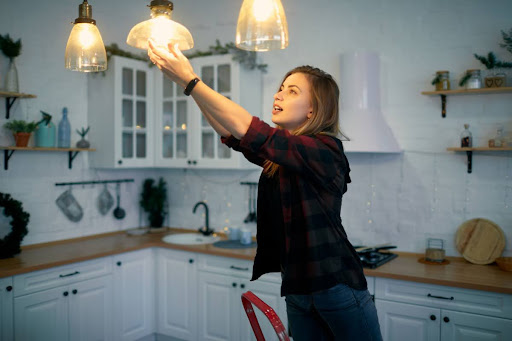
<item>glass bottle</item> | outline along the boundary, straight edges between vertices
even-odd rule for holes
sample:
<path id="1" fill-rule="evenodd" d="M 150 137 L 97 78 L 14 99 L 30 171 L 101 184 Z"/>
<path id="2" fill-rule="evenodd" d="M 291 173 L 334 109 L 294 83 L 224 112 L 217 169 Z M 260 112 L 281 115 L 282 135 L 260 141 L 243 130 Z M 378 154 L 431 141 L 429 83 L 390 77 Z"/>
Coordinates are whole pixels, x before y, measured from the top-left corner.
<path id="1" fill-rule="evenodd" d="M 7 73 L 5 77 L 5 91 L 18 93 L 19 91 L 18 74 L 14 58 L 11 58 L 9 63 L 9 67 Z"/>
<path id="2" fill-rule="evenodd" d="M 435 84 L 436 91 L 450 90 L 449 71 L 437 71 L 436 74 L 436 78 L 439 80 Z"/>
<path id="3" fill-rule="evenodd" d="M 466 83 L 466 89 L 479 89 L 482 87 L 482 83 L 480 71 L 479 69 L 471 69 L 466 71 L 469 76 L 469 77 Z"/>
<path id="4" fill-rule="evenodd" d="M 460 136 L 461 143 L 461 147 L 472 147 L 472 134 L 469 130 L 469 124 L 464 124 L 464 128 L 465 128 L 462 132 Z"/>
<path id="5" fill-rule="evenodd" d="M 64 107 L 62 113 L 62 118 L 59 123 L 58 130 L 58 147 L 61 148 L 68 148 L 71 146 L 70 139 L 70 133 L 71 129 L 70 124 L 67 117 L 68 111 L 66 107 Z"/>
<path id="6" fill-rule="evenodd" d="M 504 145 L 504 140 L 503 127 L 501 126 L 497 128 L 496 136 L 494 138 L 494 147 L 503 147 Z"/>

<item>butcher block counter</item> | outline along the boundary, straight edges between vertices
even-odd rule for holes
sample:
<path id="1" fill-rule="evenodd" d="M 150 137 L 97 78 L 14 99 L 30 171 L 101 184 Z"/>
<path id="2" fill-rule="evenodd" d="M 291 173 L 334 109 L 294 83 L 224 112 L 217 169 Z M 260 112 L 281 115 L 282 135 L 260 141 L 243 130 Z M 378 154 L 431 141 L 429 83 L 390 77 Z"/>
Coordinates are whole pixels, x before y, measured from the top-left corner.
<path id="1" fill-rule="evenodd" d="M 216 247 L 210 244 L 202 245 L 186 245 L 168 244 L 161 240 L 163 236 L 173 233 L 193 232 L 190 230 L 170 228 L 163 232 L 142 234 L 137 236 L 129 235 L 124 231 L 115 232 L 73 239 L 26 246 L 22 248 L 22 252 L 14 257 L 7 259 L 0 259 L 0 278 L 16 275 L 81 261 L 152 247 L 168 248 L 240 259 L 253 260 L 256 252 L 256 248 L 236 249 L 225 249 Z M 512 294 L 512 272 L 501 271 L 496 265 L 478 265 L 472 264 L 459 257 L 446 257 L 451 263 L 444 265 L 432 265 L 417 262 L 423 255 L 419 254 L 400 252 L 393 252 L 400 255 L 393 260 L 375 269 L 364 269 L 366 276 L 381 277 L 403 280 L 502 293 Z"/>

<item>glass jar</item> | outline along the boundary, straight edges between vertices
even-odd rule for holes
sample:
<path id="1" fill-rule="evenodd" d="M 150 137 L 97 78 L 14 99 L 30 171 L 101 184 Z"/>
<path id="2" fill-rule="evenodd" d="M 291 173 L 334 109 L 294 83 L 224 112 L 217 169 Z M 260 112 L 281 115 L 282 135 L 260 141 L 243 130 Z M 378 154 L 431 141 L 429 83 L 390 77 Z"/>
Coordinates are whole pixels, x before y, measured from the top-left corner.
<path id="1" fill-rule="evenodd" d="M 449 90 L 450 88 L 449 71 L 437 71 L 436 74 L 436 78 L 437 82 L 435 84 L 436 91 L 438 91 Z"/>
<path id="2" fill-rule="evenodd" d="M 503 128 L 504 127 L 500 126 L 497 128 L 496 135 L 494 138 L 494 147 L 498 147 L 498 148 L 506 146 L 505 145 L 503 130 Z"/>
<path id="3" fill-rule="evenodd" d="M 462 132 L 460 136 L 461 143 L 461 147 L 472 147 L 472 134 L 469 130 L 469 124 L 464 124 L 464 128 L 465 128 Z"/>
<path id="4" fill-rule="evenodd" d="M 465 88 L 468 89 L 478 89 L 482 88 L 482 84 L 481 73 L 479 69 L 471 69 L 466 71 L 466 73 L 469 77 L 467 81 L 466 80 Z"/>

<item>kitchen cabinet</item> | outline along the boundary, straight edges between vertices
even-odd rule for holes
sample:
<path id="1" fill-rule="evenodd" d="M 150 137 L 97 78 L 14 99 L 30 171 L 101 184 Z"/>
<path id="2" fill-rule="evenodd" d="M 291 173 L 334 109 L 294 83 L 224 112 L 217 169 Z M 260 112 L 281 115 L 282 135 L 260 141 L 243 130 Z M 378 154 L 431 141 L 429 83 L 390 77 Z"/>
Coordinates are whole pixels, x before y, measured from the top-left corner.
<path id="1" fill-rule="evenodd" d="M 13 280 L 14 296 L 14 333 L 16 341 L 31 340 L 112 340 L 113 295 L 111 268 L 111 259 L 107 257 L 93 260 L 15 276 Z"/>
<path id="2" fill-rule="evenodd" d="M 12 277 L 7 277 L 5 278 L 0 278 L 0 341 L 9 341 L 13 340 L 13 288 Z"/>
<path id="3" fill-rule="evenodd" d="M 154 118 L 153 80 L 154 70 L 149 67 L 146 62 L 117 56 L 112 56 L 109 61 L 109 69 L 102 74 L 90 75 L 88 82 L 88 116 L 90 127 L 90 139 L 94 144 L 101 146 L 101 150 L 94 154 L 90 159 L 91 166 L 101 168 L 118 168 L 151 167 L 154 163 L 153 151 L 154 147 Z"/>
<path id="4" fill-rule="evenodd" d="M 156 250 L 157 256 L 157 298 L 156 302 L 157 320 L 157 333 L 183 340 L 197 340 L 197 275 L 196 254 L 194 253 L 161 248 Z"/>
<path id="5" fill-rule="evenodd" d="M 504 340 L 506 335 L 512 335 L 512 295 L 487 292 L 396 280 L 381 278 L 376 278 L 375 303 L 384 340 L 396 341 L 407 340 L 427 341 L 438 340 L 444 341 L 461 340 Z"/>
<path id="6" fill-rule="evenodd" d="M 268 274 L 253 282 L 249 281 L 252 270 L 252 262 L 230 258 L 199 255 L 198 292 L 199 309 L 198 320 L 198 339 L 205 340 L 256 340 L 241 302 L 242 292 L 251 291 L 274 309 L 285 326 L 287 326 L 286 306 L 284 299 L 280 295 L 280 279 L 278 274 Z M 256 311 L 258 321 L 267 340 L 278 340 L 276 333 L 263 313 Z"/>
<path id="7" fill-rule="evenodd" d="M 145 249 L 136 251 L 116 255 L 112 257 L 113 262 L 114 314 L 114 340 L 125 341 L 138 340 L 155 332 L 154 320 L 155 298 L 154 264 L 153 249 Z"/>
<path id="8" fill-rule="evenodd" d="M 156 166 L 166 167 L 195 168 L 250 168 L 255 166 L 246 161 L 243 155 L 230 149 L 221 143 L 220 137 L 202 116 L 199 108 L 195 103 L 192 97 L 184 96 L 182 88 L 164 77 L 158 69 L 155 78 L 156 106 Z M 191 59 L 191 63 L 194 69 L 204 83 L 224 96 L 239 104 L 255 116 L 261 116 L 262 86 L 261 72 L 257 70 L 248 70 L 232 59 L 233 55 L 226 54 Z"/>

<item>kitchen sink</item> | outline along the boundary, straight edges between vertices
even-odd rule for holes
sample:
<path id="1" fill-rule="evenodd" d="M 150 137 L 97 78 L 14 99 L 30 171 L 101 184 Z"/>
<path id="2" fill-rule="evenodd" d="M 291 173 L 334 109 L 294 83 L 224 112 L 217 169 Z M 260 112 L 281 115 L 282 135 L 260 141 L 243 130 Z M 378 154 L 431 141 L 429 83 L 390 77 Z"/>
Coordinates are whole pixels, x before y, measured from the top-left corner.
<path id="1" fill-rule="evenodd" d="M 179 234 L 170 234 L 163 237 L 162 240 L 167 243 L 174 244 L 190 245 L 211 244 L 221 239 L 217 236 L 213 235 L 207 236 L 197 233 L 181 233 Z"/>

